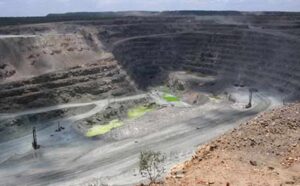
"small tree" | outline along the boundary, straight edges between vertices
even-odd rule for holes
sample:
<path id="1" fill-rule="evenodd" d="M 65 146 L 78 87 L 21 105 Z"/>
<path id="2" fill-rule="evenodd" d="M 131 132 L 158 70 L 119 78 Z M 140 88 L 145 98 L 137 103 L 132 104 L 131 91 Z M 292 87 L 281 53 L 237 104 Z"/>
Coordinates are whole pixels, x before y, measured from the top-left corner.
<path id="1" fill-rule="evenodd" d="M 166 158 L 165 155 L 164 155 L 159 152 L 149 151 L 144 151 L 146 152 L 141 152 L 140 155 L 139 170 L 141 175 L 143 176 L 147 176 L 150 181 L 150 184 L 155 183 L 157 179 L 161 177 L 165 170 L 163 164 Z"/>

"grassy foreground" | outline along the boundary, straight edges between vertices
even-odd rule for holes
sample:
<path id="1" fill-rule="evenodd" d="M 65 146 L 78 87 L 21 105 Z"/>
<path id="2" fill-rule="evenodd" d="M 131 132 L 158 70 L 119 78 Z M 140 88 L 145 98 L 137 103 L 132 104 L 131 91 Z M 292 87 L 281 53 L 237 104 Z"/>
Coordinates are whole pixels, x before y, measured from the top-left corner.
<path id="1" fill-rule="evenodd" d="M 104 125 L 100 125 L 94 126 L 87 131 L 86 136 L 88 137 L 92 137 L 104 134 L 110 131 L 115 128 L 121 127 L 124 123 L 121 121 L 117 119 L 110 121 L 108 124 Z"/>

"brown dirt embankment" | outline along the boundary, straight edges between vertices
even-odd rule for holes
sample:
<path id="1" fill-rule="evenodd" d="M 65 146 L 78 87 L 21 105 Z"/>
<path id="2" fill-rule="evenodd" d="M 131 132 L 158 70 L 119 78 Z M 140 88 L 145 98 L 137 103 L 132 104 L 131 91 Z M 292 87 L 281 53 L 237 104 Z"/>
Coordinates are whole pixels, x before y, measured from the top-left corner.
<path id="1" fill-rule="evenodd" d="M 190 160 L 173 168 L 170 174 L 166 177 L 164 185 L 180 186 L 187 185 L 191 186 L 198 185 L 210 185 L 217 186 L 221 185 L 225 186 L 234 185 L 269 186 L 284 185 L 300 185 L 300 103 L 297 103 L 275 109 L 269 112 L 261 114 L 252 120 L 243 124 L 238 128 L 230 132 L 225 134 L 212 142 L 200 148 Z"/>

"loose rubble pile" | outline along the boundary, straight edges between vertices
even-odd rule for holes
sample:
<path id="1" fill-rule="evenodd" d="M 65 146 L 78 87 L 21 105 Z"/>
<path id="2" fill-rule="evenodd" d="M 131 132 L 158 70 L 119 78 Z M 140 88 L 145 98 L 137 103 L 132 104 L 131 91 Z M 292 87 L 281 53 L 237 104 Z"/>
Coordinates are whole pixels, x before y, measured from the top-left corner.
<path id="1" fill-rule="evenodd" d="M 222 136 L 210 143 L 201 147 L 191 159 L 183 164 L 173 168 L 170 175 L 166 177 L 164 185 L 300 185 L 300 103 L 286 106 L 261 114 L 252 120 L 242 125 L 238 128 Z"/>

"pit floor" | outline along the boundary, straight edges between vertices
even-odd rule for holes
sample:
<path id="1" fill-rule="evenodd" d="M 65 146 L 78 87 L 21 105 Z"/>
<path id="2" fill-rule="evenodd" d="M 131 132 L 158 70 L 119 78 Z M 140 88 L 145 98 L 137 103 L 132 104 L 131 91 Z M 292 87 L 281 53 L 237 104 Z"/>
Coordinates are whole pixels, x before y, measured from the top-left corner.
<path id="1" fill-rule="evenodd" d="M 166 170 L 178 163 L 190 158 L 199 145 L 207 142 L 233 128 L 242 122 L 252 117 L 261 112 L 280 104 L 275 98 L 267 96 L 261 93 L 255 93 L 253 99 L 254 106 L 250 109 L 244 109 L 225 100 L 211 99 L 203 105 L 186 107 L 164 107 L 158 110 L 148 113 L 142 117 L 135 120 L 127 121 L 123 127 L 113 130 L 109 133 L 97 138 L 87 138 L 76 130 L 75 122 L 82 119 L 89 117 L 104 109 L 108 104 L 108 100 L 100 100 L 89 103 L 60 105 L 53 107 L 27 111 L 20 113 L 14 113 L 13 115 L 1 114 L 0 117 L 13 117 L 24 114 L 32 113 L 45 112 L 56 108 L 77 106 L 95 105 L 95 107 L 84 113 L 69 117 L 58 120 L 65 129 L 65 130 L 55 133 L 57 121 L 44 123 L 50 126 L 37 132 L 38 138 L 38 143 L 42 145 L 39 150 L 34 151 L 31 146 L 32 138 L 31 133 L 24 137 L 1 143 L 0 144 L 0 185 L 84 185 L 87 183 L 117 185 L 130 185 L 138 183 L 146 179 L 139 175 L 138 168 L 138 158 L 141 151 L 150 149 L 156 151 L 160 151 L 166 154 L 167 160 L 165 164 Z M 142 94 L 125 98 L 119 98 L 119 100 L 141 98 L 150 94 Z"/>

